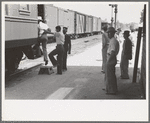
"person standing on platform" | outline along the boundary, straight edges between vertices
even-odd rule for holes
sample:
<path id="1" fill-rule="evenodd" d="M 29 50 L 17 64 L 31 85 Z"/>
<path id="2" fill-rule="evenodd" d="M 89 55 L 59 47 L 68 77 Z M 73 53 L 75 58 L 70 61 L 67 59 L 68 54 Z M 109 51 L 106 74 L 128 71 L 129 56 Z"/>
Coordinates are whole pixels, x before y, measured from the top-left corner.
<path id="1" fill-rule="evenodd" d="M 47 24 L 46 24 L 42 22 L 42 18 L 40 15 L 38 18 L 38 32 L 39 40 L 39 44 L 42 43 L 43 54 L 45 63 L 46 66 L 48 64 L 47 49 L 47 45 L 48 39 L 47 34 L 50 33 L 51 33 L 51 31 Z"/>
<path id="2" fill-rule="evenodd" d="M 117 63 L 117 59 L 116 57 L 119 51 L 119 43 L 114 36 L 116 31 L 113 27 L 109 27 L 107 31 L 108 35 L 108 36 L 110 39 L 109 48 L 108 46 L 107 55 L 106 70 L 105 76 L 106 90 L 106 94 L 116 94 L 117 92 L 117 81 L 115 73 L 115 67 Z"/>
<path id="3" fill-rule="evenodd" d="M 63 33 L 65 36 L 64 49 L 63 62 L 63 71 L 67 71 L 67 53 L 70 54 L 71 54 L 71 43 L 70 36 L 66 34 L 67 32 L 68 27 L 67 29 L 67 27 L 63 27 Z"/>
<path id="4" fill-rule="evenodd" d="M 107 26 L 105 26 L 103 27 L 104 33 L 102 35 L 102 71 L 101 72 L 105 73 L 105 69 L 107 58 L 107 51 L 109 43 L 109 40 L 107 32 L 106 34 L 107 28 Z"/>
<path id="5" fill-rule="evenodd" d="M 118 40 L 120 47 L 121 48 L 122 48 L 122 41 L 124 40 L 120 40 L 124 37 L 121 36 L 121 30 L 122 32 L 121 28 L 118 28 L 116 34 L 115 32 L 115 36 L 114 37 Z M 117 61 L 119 61 L 120 63 L 121 59 L 121 49 L 120 50 L 117 56 Z"/>
<path id="6" fill-rule="evenodd" d="M 130 39 L 129 38 L 130 34 L 129 33 L 131 32 L 127 31 L 124 31 L 124 39 L 125 39 L 123 44 L 123 48 L 121 58 L 120 68 L 121 72 L 121 79 L 129 79 L 128 69 L 129 61 L 130 60 L 132 59 L 132 43 Z"/>
<path id="7" fill-rule="evenodd" d="M 50 34 L 54 34 L 54 38 L 56 39 L 56 45 L 57 43 L 56 49 L 55 49 L 51 52 L 49 54 L 50 61 L 52 62 L 53 66 L 58 68 L 57 71 L 58 74 L 62 74 L 63 60 L 64 46 L 63 47 L 64 43 L 64 35 L 65 34 L 61 33 L 61 27 L 60 26 L 56 26 L 56 31 L 57 32 L 53 33 Z M 57 61 L 54 57 L 54 55 L 58 55 L 57 57 Z"/>
<path id="8" fill-rule="evenodd" d="M 115 37 L 119 42 L 120 43 L 121 43 L 120 36 L 121 28 L 118 28 L 116 34 L 115 32 Z"/>

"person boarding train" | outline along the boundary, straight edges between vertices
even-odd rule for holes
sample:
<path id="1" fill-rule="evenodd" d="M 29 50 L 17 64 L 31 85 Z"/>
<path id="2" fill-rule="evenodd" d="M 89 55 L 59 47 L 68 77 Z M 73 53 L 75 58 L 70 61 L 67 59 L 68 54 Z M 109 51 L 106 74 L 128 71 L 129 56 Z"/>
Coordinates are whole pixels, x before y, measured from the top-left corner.
<path id="1" fill-rule="evenodd" d="M 42 22 L 42 17 L 40 16 L 38 16 L 38 30 L 39 42 L 42 43 L 43 54 L 45 63 L 46 66 L 48 63 L 47 50 L 46 46 L 47 48 L 47 43 L 48 39 L 47 34 L 50 33 L 51 33 L 51 31 L 47 24 Z"/>

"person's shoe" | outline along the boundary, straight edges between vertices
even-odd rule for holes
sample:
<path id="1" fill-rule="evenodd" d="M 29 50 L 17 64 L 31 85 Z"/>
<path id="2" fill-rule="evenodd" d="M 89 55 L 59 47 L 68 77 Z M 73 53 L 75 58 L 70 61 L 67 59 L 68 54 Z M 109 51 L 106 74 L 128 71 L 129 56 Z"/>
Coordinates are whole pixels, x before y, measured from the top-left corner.
<path id="1" fill-rule="evenodd" d="M 62 68 L 63 72 L 67 71 L 67 68 L 63 68 L 63 70 Z"/>
<path id="2" fill-rule="evenodd" d="M 48 61 L 45 61 L 45 65 L 49 64 L 48 63 Z"/>
<path id="3" fill-rule="evenodd" d="M 57 75 L 62 75 L 62 73 L 57 73 Z"/>

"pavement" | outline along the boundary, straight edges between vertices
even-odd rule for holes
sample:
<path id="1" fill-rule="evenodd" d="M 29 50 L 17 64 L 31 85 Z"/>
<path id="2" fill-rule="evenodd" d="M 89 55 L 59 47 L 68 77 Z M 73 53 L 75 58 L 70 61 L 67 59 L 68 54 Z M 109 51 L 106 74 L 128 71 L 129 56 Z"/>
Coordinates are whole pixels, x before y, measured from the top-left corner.
<path id="1" fill-rule="evenodd" d="M 141 92 L 139 83 L 137 77 L 137 81 L 136 83 L 132 83 L 133 71 L 133 61 L 134 60 L 130 61 L 129 70 L 129 75 L 130 79 L 120 79 L 120 70 L 119 66 L 120 66 L 119 62 L 117 63 L 116 68 L 116 75 L 117 79 L 118 91 L 117 95 L 107 95 L 105 91 L 101 89 L 104 87 L 104 75 L 101 71 L 102 62 L 101 51 L 101 45 L 102 47 L 101 41 L 93 46 L 89 48 L 88 48 L 83 52 L 79 54 L 76 54 L 68 58 L 67 65 L 68 63 L 68 70 L 61 75 L 57 75 L 57 70 L 58 69 L 54 68 L 54 73 L 50 75 L 38 75 L 39 70 L 40 68 L 35 69 L 34 72 L 34 76 L 23 81 L 16 82 L 15 86 L 7 87 L 6 90 L 5 95 L 6 93 L 6 99 L 31 99 L 58 100 L 56 99 L 63 100 L 61 99 L 71 100 L 75 99 L 76 100 L 90 100 L 95 99 L 93 100 L 106 99 L 141 99 Z M 35 63 L 36 64 L 41 63 L 44 59 L 40 58 L 36 60 L 33 60 L 32 64 L 32 66 L 34 61 Z M 47 66 L 52 66 L 50 62 Z M 27 76 L 29 76 L 30 72 Z"/>

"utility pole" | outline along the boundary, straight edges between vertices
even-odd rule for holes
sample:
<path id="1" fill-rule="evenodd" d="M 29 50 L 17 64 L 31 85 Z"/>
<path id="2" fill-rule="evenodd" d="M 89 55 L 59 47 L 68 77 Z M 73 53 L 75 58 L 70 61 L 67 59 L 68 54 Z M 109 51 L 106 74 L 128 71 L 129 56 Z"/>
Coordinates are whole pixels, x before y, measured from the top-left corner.
<path id="1" fill-rule="evenodd" d="M 117 13 L 117 4 L 110 4 L 108 5 L 112 7 L 111 18 L 111 25 L 113 28 L 113 20 L 114 22 L 113 17 L 113 9 L 115 6 L 115 12 L 114 10 L 115 16 L 115 28 L 116 30 L 116 25 Z"/>
<path id="2" fill-rule="evenodd" d="M 115 4 L 115 12 L 114 10 L 115 14 L 115 28 L 116 30 L 116 26 L 117 14 L 117 4 Z"/>
<path id="3" fill-rule="evenodd" d="M 114 22 L 113 17 L 113 9 L 114 5 L 112 4 L 110 4 L 108 5 L 112 7 L 111 14 L 111 27 L 113 27 L 113 20 Z"/>

